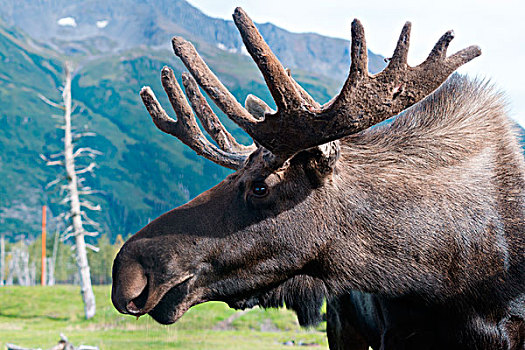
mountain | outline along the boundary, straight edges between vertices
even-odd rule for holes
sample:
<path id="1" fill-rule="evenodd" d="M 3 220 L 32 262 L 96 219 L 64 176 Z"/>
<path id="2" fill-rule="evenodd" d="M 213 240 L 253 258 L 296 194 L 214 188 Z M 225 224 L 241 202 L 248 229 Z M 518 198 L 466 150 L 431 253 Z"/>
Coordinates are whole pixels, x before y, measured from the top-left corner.
<path id="1" fill-rule="evenodd" d="M 203 42 L 233 53 L 245 53 L 242 41 L 233 22 L 207 16 L 184 0 L 80 0 L 76 1 L 64 0 L 3 0 L 0 15 L 7 25 L 20 27 L 33 38 L 63 53 L 92 55 L 125 50 L 141 46 L 170 49 L 170 38 L 176 34 L 198 42 Z M 325 37 L 317 34 L 299 34 L 291 33 L 272 24 L 267 23 L 258 25 L 260 31 L 285 66 L 294 69 L 299 68 L 311 73 L 315 73 L 338 80 L 343 80 L 348 71 L 349 53 L 349 42 L 345 40 Z M 376 72 L 384 67 L 383 58 L 370 52 L 369 55 L 371 71 Z"/>
<path id="2" fill-rule="evenodd" d="M 229 171 L 201 158 L 180 142 L 156 129 L 142 104 L 138 92 L 143 85 L 151 85 L 165 107 L 170 106 L 160 87 L 159 73 L 164 64 L 173 67 L 178 77 L 185 68 L 174 56 L 169 46 L 172 35 L 182 35 L 192 41 L 206 61 L 239 101 L 244 101 L 248 93 L 253 93 L 273 105 L 271 98 L 256 66 L 242 49 L 240 38 L 232 22 L 208 17 L 184 1 L 157 1 L 117 0 L 109 2 L 94 0 L 69 1 L 61 0 L 4 0 L 0 9 L 0 150 L 0 233 L 37 235 L 39 230 L 41 205 L 45 203 L 51 208 L 50 230 L 54 230 L 55 217 L 63 210 L 59 189 L 45 188 L 60 172 L 45 165 L 38 155 L 55 153 L 61 149 L 61 132 L 52 116 L 60 113 L 40 100 L 39 93 L 54 101 L 60 101 L 60 88 L 63 83 L 63 64 L 67 59 L 76 66 L 72 87 L 73 100 L 77 106 L 73 125 L 96 132 L 97 136 L 80 141 L 79 146 L 86 145 L 102 151 L 94 177 L 86 177 L 86 184 L 103 192 L 91 199 L 101 204 L 103 210 L 93 215 L 111 237 L 132 233 L 160 214 L 183 203 L 220 181 Z M 260 24 L 259 28 L 285 64 L 293 69 L 294 76 L 319 102 L 326 102 L 336 93 L 348 69 L 348 41 L 311 34 L 293 34 L 270 24 Z M 224 123 L 240 141 L 249 142 L 248 137 L 212 105 Z M 379 70 L 384 63 L 381 57 L 368 52 L 372 60 L 371 69 Z"/>

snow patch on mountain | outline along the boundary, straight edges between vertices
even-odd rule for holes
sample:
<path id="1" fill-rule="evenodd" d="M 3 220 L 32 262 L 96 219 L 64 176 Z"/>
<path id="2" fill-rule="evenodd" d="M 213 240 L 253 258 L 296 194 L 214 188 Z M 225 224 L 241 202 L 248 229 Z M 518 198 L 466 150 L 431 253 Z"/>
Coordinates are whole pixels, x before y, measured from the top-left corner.
<path id="1" fill-rule="evenodd" d="M 225 45 L 222 43 L 217 43 L 216 45 L 219 49 L 232 53 L 236 53 L 239 51 L 235 48 L 229 48 Z"/>
<path id="2" fill-rule="evenodd" d="M 109 21 L 107 20 L 100 20 L 96 22 L 96 26 L 101 29 L 106 27 L 108 25 Z"/>
<path id="3" fill-rule="evenodd" d="M 58 18 L 57 24 L 61 26 L 66 26 L 77 27 L 77 25 L 76 21 L 74 17 L 64 17 L 59 19 Z"/>

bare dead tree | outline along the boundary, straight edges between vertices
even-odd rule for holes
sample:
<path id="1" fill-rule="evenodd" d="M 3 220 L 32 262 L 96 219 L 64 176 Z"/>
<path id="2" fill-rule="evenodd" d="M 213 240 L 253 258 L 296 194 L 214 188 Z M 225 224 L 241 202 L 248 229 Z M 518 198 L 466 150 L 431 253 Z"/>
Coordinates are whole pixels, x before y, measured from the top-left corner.
<path id="1" fill-rule="evenodd" d="M 47 258 L 47 264 L 48 268 L 47 275 L 47 281 L 46 281 L 49 286 L 55 285 L 55 269 L 58 250 L 60 232 L 58 228 L 57 229 L 55 233 L 53 248 L 51 257 Z"/>
<path id="2" fill-rule="evenodd" d="M 23 286 L 29 286 L 31 285 L 31 281 L 29 261 L 30 256 L 24 241 L 22 239 L 19 254 L 19 265 L 21 268 L 20 270 L 21 272 L 19 276 L 19 284 Z"/>
<path id="3" fill-rule="evenodd" d="M 41 158 L 45 160 L 49 166 L 58 165 L 64 167 L 65 176 L 61 176 L 49 183 L 47 187 L 58 185 L 64 178 L 66 182 L 61 188 L 61 192 L 65 191 L 66 194 L 61 203 L 68 206 L 68 211 L 62 216 L 69 224 L 61 236 L 63 241 L 74 238 L 74 248 L 77 265 L 79 272 L 79 278 L 84 305 L 85 317 L 89 319 L 95 315 L 95 299 L 92 287 L 89 263 L 87 257 L 87 247 L 97 251 L 99 250 L 85 241 L 85 236 L 95 236 L 99 233 L 87 231 L 83 226 L 98 228 L 98 224 L 89 218 L 83 209 L 94 210 L 100 210 L 100 206 L 96 205 L 85 199 L 80 199 L 80 195 L 88 195 L 96 192 L 90 188 L 81 185 L 84 180 L 77 175 L 93 172 L 97 164 L 93 161 L 88 165 L 80 169 L 76 167 L 75 159 L 82 156 L 86 156 L 92 159 L 102 153 L 89 147 L 81 147 L 75 148 L 73 141 L 85 136 L 92 136 L 93 133 L 74 134 L 71 121 L 72 111 L 71 83 L 72 79 L 72 70 L 70 64 L 65 64 L 65 82 L 62 95 L 62 104 L 56 103 L 42 96 L 39 97 L 48 104 L 63 110 L 63 123 L 61 127 L 64 131 L 64 151 L 47 157 L 41 154 Z"/>
<path id="4" fill-rule="evenodd" d="M 9 251 L 8 256 L 7 276 L 5 284 L 8 286 L 14 285 L 13 284 L 14 276 L 14 272 L 13 253 Z"/>
<path id="5" fill-rule="evenodd" d="M 28 275 L 29 279 L 28 280 L 29 284 L 27 285 L 32 286 L 36 285 L 36 264 L 34 260 L 33 260 L 30 265 L 28 263 Z M 28 253 L 28 257 L 29 259 L 29 255 Z"/>
<path id="6" fill-rule="evenodd" d="M 6 282 L 6 285 L 13 285 L 15 281 L 22 286 L 30 286 L 33 279 L 30 266 L 30 256 L 28 250 L 27 244 L 23 238 L 14 246 L 13 246 L 9 254 L 8 274 Z"/>
<path id="7" fill-rule="evenodd" d="M 4 286 L 5 278 L 5 267 L 6 269 L 5 262 L 5 233 L 0 234 L 0 286 Z"/>

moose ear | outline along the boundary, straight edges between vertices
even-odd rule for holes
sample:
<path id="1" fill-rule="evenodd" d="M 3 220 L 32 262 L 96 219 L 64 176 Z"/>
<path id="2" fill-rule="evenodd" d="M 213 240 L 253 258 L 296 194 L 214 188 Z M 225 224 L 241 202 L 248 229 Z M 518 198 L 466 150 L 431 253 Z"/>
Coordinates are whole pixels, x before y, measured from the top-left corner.
<path id="1" fill-rule="evenodd" d="M 312 148 L 308 150 L 309 155 L 305 170 L 310 181 L 314 187 L 318 187 L 322 186 L 326 179 L 332 174 L 335 167 L 340 156 L 340 148 L 339 141 L 335 141 L 327 143 Z"/>
<path id="2" fill-rule="evenodd" d="M 322 167 L 321 171 L 332 171 L 335 166 L 338 159 L 340 155 L 340 148 L 339 141 L 333 141 L 320 145 L 316 147 L 320 152 L 320 158 L 318 162 L 318 166 Z"/>

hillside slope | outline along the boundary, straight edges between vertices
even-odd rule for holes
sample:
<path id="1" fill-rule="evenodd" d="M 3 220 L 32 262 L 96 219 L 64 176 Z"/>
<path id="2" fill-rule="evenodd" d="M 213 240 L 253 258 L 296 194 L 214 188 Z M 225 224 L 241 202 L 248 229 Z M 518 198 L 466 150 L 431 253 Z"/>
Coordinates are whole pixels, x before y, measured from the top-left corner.
<path id="1" fill-rule="evenodd" d="M 72 87 L 73 99 L 77 105 L 75 126 L 96 132 L 97 136 L 81 141 L 85 145 L 98 149 L 104 153 L 99 159 L 95 177 L 85 177 L 88 185 L 104 192 L 93 199 L 102 205 L 103 212 L 93 214 L 103 227 L 102 231 L 112 235 L 133 233 L 150 220 L 164 212 L 185 202 L 224 178 L 229 171 L 199 157 L 173 137 L 163 134 L 155 128 L 141 102 L 138 92 L 143 85 L 151 85 L 165 106 L 170 106 L 160 86 L 159 72 L 164 65 L 171 65 L 179 78 L 183 67 L 170 51 L 162 48 L 139 47 L 133 50 L 87 56 L 83 55 L 70 57 L 77 67 Z M 59 203 L 59 191 L 45 188 L 46 184 L 54 179 L 60 169 L 47 168 L 38 154 L 51 154 L 60 150 L 62 135 L 51 115 L 60 113 L 38 99 L 39 93 L 59 102 L 62 79 L 62 65 L 66 57 L 48 48 L 39 47 L 37 42 L 15 30 L 0 26 L 0 48 L 2 63 L 0 67 L 0 98 L 2 103 L 0 137 L 0 232 L 38 234 L 40 218 L 40 206 L 47 202 L 55 217 L 63 208 Z M 223 50 L 203 42 L 195 42 L 196 47 L 221 79 L 239 100 L 243 101 L 248 93 L 253 93 L 267 100 L 271 99 L 256 67 L 248 56 Z M 297 70 L 296 78 L 320 101 L 327 101 L 336 91 L 340 82 L 314 74 L 307 75 Z M 248 142 L 247 136 L 229 120 L 221 115 L 222 120 L 241 141 Z M 49 228 L 53 230 L 53 219 Z"/>

